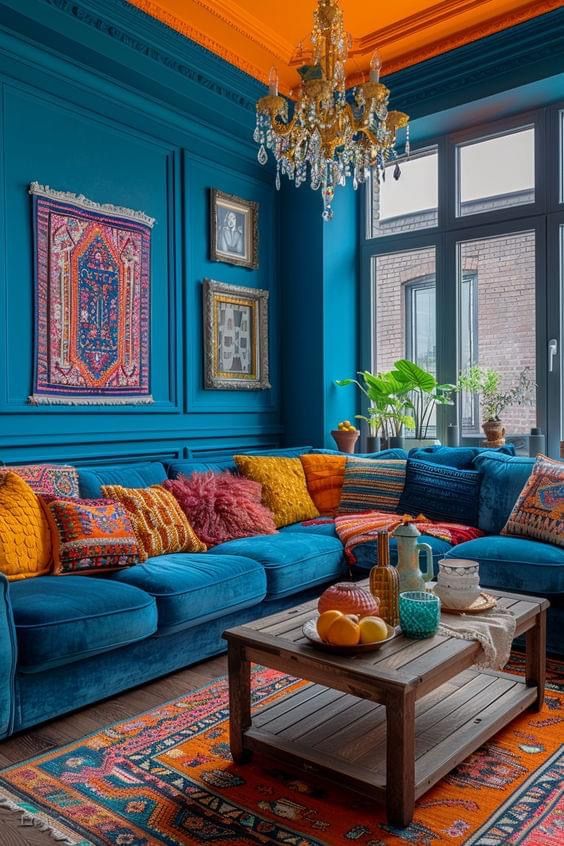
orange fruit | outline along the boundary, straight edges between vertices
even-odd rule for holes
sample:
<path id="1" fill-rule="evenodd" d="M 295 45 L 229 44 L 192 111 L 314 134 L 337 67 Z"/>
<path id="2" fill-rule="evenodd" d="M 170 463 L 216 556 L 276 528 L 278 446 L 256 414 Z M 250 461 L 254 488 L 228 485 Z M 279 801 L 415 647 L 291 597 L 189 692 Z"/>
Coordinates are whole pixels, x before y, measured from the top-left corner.
<path id="1" fill-rule="evenodd" d="M 317 632 L 322 640 L 326 640 L 327 631 L 331 625 L 335 620 L 343 615 L 341 611 L 335 610 L 327 610 L 318 617 L 317 624 Z"/>
<path id="2" fill-rule="evenodd" d="M 359 644 L 360 634 L 359 624 L 347 616 L 341 614 L 328 628 L 326 638 L 329 643 L 339 646 L 353 646 Z"/>
<path id="3" fill-rule="evenodd" d="M 386 624 L 382 618 L 374 616 L 369 616 L 362 619 L 359 624 L 360 636 L 360 642 L 364 644 L 377 642 L 386 639 L 388 636 L 388 629 Z"/>

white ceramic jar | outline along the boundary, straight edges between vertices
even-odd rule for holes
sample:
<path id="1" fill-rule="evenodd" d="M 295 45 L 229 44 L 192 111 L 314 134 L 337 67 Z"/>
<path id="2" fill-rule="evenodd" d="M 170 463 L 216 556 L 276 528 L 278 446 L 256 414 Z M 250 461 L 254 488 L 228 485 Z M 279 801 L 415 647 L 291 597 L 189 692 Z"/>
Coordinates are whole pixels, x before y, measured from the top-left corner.
<path id="1" fill-rule="evenodd" d="M 479 562 L 463 559 L 444 559 L 439 562 L 439 569 L 435 591 L 445 608 L 451 608 L 459 610 L 467 608 L 480 596 L 479 571 Z"/>

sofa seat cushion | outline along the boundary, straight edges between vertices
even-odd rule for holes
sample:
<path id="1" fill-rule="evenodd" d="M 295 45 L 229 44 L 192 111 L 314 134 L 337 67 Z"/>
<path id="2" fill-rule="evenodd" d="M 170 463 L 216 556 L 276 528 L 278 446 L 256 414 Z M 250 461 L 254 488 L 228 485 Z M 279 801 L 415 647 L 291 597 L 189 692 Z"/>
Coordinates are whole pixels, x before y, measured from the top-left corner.
<path id="1" fill-rule="evenodd" d="M 213 548 L 213 553 L 220 555 L 239 555 L 251 558 L 265 569 L 267 586 L 266 599 L 273 599 L 298 593 L 315 585 L 326 583 L 343 574 L 344 562 L 342 544 L 337 538 L 317 534 L 284 532 L 276 535 L 247 538 L 227 542 Z"/>
<path id="2" fill-rule="evenodd" d="M 375 538 L 374 542 L 363 543 L 358 545 L 354 550 L 356 565 L 360 569 L 368 571 L 377 564 L 377 542 Z M 432 548 L 434 573 L 437 574 L 438 570 L 438 563 L 451 549 L 456 550 L 461 549 L 462 544 L 454 547 L 450 543 L 442 539 L 427 535 L 420 537 L 420 542 L 428 544 Z M 398 560 L 397 549 L 397 541 L 394 537 L 390 537 L 390 560 L 393 565 L 397 565 Z M 425 567 L 425 559 L 423 554 L 421 554 L 421 568 Z"/>
<path id="3" fill-rule="evenodd" d="M 154 557 L 125 571 L 115 572 L 109 579 L 140 588 L 156 600 L 158 611 L 158 635 L 169 634 L 259 603 L 264 599 L 266 591 L 266 581 L 263 568 L 253 560 L 236 555 L 215 555 L 213 551 L 205 554 L 179 553 Z"/>
<path id="4" fill-rule="evenodd" d="M 149 637 L 157 630 L 157 607 L 154 599 L 139 589 L 123 584 L 114 584 L 103 578 L 72 576 L 47 576 L 10 584 L 10 597 L 18 641 L 18 671 L 32 673 L 71 663 Z"/>
<path id="5" fill-rule="evenodd" d="M 334 519 L 325 518 L 317 522 L 302 522 L 294 523 L 280 529 L 279 532 L 284 533 L 298 533 L 316 535 L 323 535 L 335 538 L 338 538 L 336 531 Z"/>
<path id="6" fill-rule="evenodd" d="M 518 537 L 502 536 L 486 536 L 456 546 L 446 557 L 464 558 L 478 561 L 480 565 L 480 581 L 483 586 L 508 591 L 516 590 L 536 594 L 564 593 L 564 549 L 546 543 Z"/>

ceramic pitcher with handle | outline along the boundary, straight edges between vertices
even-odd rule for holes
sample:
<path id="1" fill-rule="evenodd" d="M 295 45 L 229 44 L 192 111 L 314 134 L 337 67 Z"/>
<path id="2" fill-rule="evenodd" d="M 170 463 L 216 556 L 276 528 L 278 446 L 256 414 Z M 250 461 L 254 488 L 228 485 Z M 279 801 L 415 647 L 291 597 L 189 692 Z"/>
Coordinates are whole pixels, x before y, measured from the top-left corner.
<path id="1" fill-rule="evenodd" d="M 410 591 L 425 590 L 425 582 L 432 580 L 433 576 L 433 555 L 431 545 L 417 542 L 421 534 L 414 523 L 404 523 L 397 527 L 393 533 L 397 543 L 398 557 L 397 569 L 400 581 L 400 591 Z M 423 573 L 420 568 L 420 558 L 421 552 L 425 552 L 425 567 Z"/>

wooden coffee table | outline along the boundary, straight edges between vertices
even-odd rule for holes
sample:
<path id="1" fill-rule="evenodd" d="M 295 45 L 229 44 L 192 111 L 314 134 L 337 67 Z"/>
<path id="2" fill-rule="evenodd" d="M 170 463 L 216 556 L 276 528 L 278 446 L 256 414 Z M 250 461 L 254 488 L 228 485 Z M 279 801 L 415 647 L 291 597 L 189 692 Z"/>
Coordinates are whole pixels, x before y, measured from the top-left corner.
<path id="1" fill-rule="evenodd" d="M 353 656 L 341 656 L 315 649 L 302 634 L 302 624 L 316 613 L 315 601 L 227 631 L 230 697 L 230 742 L 233 759 L 239 764 L 248 760 L 253 752 L 263 753 L 295 769 L 386 802 L 388 821 L 400 827 L 411 823 L 415 800 L 478 747 L 525 709 L 542 707 L 545 676 L 546 621 L 547 600 L 534 597 L 488 591 L 498 598 L 498 605 L 510 609 L 517 619 L 516 636 L 526 633 L 526 678 L 499 672 L 470 669 L 480 649 L 478 643 L 438 635 L 424 640 L 410 640 L 401 634 L 377 651 Z M 254 662 L 311 682 L 297 691 L 250 711 L 250 665 Z"/>

